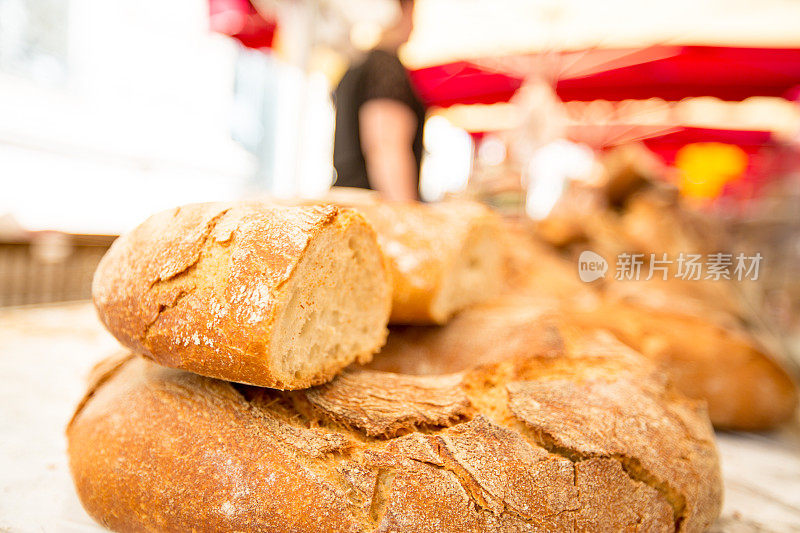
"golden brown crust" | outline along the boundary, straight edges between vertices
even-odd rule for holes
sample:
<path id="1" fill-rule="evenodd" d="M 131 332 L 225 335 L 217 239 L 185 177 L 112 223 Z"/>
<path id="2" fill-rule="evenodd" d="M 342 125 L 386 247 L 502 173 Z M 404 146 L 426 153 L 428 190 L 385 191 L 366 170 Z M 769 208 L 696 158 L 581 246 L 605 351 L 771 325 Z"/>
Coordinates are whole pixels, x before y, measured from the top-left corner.
<path id="1" fill-rule="evenodd" d="M 368 437 L 383 436 L 392 436 L 416 429 L 427 427 L 448 426 L 473 414 L 468 398 L 457 386 L 460 380 L 459 376 L 407 376 L 399 374 L 361 370 L 354 370 L 342 373 L 333 386 L 323 385 L 302 393 L 311 406 L 336 422 L 363 431 Z"/>
<path id="2" fill-rule="evenodd" d="M 279 375 L 271 365 L 275 322 L 285 304 L 284 289 L 312 241 L 327 227 L 343 231 L 351 225 L 361 225 L 369 234 L 375 234 L 362 217 L 353 211 L 332 206 L 291 207 L 252 203 L 219 204 L 210 203 L 190 205 L 159 213 L 116 241 L 99 265 L 93 283 L 93 298 L 102 322 L 123 344 L 161 364 L 223 379 L 279 388 L 301 388 L 327 381 L 347 363 L 327 368 L 320 373 L 288 379 Z M 374 277 L 384 279 L 386 309 L 375 309 L 388 315 L 389 297 L 388 274 L 385 268 Z M 368 359 L 371 353 L 354 353 L 348 361 Z"/>
<path id="3" fill-rule="evenodd" d="M 381 247 L 388 259 L 392 273 L 393 285 L 393 301 L 390 322 L 396 324 L 441 324 L 446 322 L 453 314 L 470 305 L 491 299 L 501 291 L 503 286 L 502 258 L 504 253 L 502 244 L 499 218 L 481 204 L 465 201 L 447 201 L 433 204 L 411 203 L 391 203 L 379 201 L 374 195 L 357 191 L 336 189 L 325 199 L 340 205 L 352 207 L 362 213 L 376 230 Z M 478 259 L 487 263 L 482 268 L 478 294 L 470 294 L 464 301 L 451 303 L 453 295 L 447 294 L 446 283 L 456 275 L 461 266 L 457 263 L 475 244 L 487 247 L 479 253 Z"/>
<path id="4" fill-rule="evenodd" d="M 386 344 L 368 365 L 371 369 L 414 375 L 440 374 L 457 372 L 474 365 L 492 363 L 509 357 L 520 356 L 526 357 L 533 354 L 559 356 L 563 353 L 566 324 L 556 321 L 553 311 L 555 305 L 545 301 L 522 298 L 504 297 L 486 304 L 468 309 L 457 315 L 445 326 L 413 327 L 393 326 Z"/>
<path id="5" fill-rule="evenodd" d="M 594 285 L 580 282 L 576 274 L 576 264 L 563 260 L 550 249 L 540 245 L 525 228 L 515 227 L 506 231 L 506 238 L 513 241 L 510 270 L 515 294 L 550 298 L 549 308 L 557 308 L 566 321 L 577 327 L 606 330 L 659 365 L 685 395 L 708 401 L 710 418 L 716 427 L 741 430 L 767 430 L 789 420 L 795 412 L 798 404 L 797 387 L 790 374 L 778 361 L 777 357 L 763 346 L 748 329 L 745 315 L 729 283 L 709 281 L 645 280 L 626 282 L 606 281 L 598 291 Z M 451 339 L 464 338 L 463 343 L 475 342 L 480 320 L 493 324 L 496 311 L 471 316 L 472 324 L 460 326 L 457 318 L 441 335 Z M 522 332 L 500 327 L 494 338 L 504 338 L 506 343 L 521 339 Z M 384 351 L 393 352 L 391 345 L 404 341 L 395 337 Z M 524 307 L 541 305 L 540 301 L 520 304 Z M 420 346 L 407 332 L 403 337 Z M 491 333 L 486 333 L 486 344 L 491 345 Z"/>
<path id="6" fill-rule="evenodd" d="M 606 335 L 551 342 L 563 348 L 546 354 L 518 357 L 443 376 L 413 377 L 353 367 L 319 389 L 285 392 L 228 383 L 154 365 L 138 357 L 121 364 L 84 402 L 68 428 L 70 464 L 77 490 L 87 511 L 102 524 L 118 531 L 431 531 L 703 531 L 719 514 L 721 482 L 711 428 L 701 407 L 676 395 L 642 359 Z"/>
<path id="7" fill-rule="evenodd" d="M 763 350 L 755 339 L 741 328 L 719 325 L 712 320 L 705 320 L 696 316 L 606 299 L 595 304 L 573 306 L 569 312 L 571 320 L 586 327 L 605 329 L 661 366 L 669 375 L 679 389 L 690 397 L 705 399 L 709 406 L 709 415 L 716 428 L 757 431 L 773 428 L 791 419 L 798 405 L 797 386 L 786 370 Z"/>

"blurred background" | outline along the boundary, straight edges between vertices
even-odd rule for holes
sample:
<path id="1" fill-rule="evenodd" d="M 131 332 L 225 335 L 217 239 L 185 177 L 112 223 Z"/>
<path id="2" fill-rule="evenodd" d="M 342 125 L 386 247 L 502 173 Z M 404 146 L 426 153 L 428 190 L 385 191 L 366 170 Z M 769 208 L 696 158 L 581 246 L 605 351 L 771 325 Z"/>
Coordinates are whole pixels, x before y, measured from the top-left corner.
<path id="1" fill-rule="evenodd" d="M 800 285 L 795 278 L 800 261 L 800 3 L 788 0 L 639 1 L 529 0 L 415 0 L 413 33 L 398 52 L 417 94 L 427 107 L 419 190 L 423 200 L 434 201 L 453 194 L 475 197 L 512 216 L 550 222 L 550 241 L 570 240 L 559 220 L 582 210 L 579 191 L 637 178 L 669 185 L 690 208 L 714 218 L 745 251 L 757 251 L 769 257 L 754 295 L 793 346 L 800 337 Z M 123 2 L 119 0 L 0 0 L 0 307 L 88 299 L 92 270 L 114 237 L 159 210 L 183 203 L 270 195 L 279 197 L 324 195 L 335 179 L 332 161 L 335 110 L 330 96 L 347 68 L 373 47 L 399 14 L 397 0 L 187 0 Z"/>

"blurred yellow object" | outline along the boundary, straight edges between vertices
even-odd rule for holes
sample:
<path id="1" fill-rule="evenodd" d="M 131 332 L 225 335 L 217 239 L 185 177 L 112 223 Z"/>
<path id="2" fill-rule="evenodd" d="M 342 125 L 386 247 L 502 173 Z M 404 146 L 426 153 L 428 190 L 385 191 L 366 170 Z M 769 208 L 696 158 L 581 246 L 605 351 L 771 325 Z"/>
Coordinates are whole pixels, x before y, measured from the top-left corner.
<path id="1" fill-rule="evenodd" d="M 681 174 L 679 186 L 681 193 L 689 198 L 702 199 L 712 199 L 720 195 L 725 184 L 741 178 L 748 165 L 748 156 L 740 147 L 723 143 L 710 142 L 706 143 L 695 143 L 684 146 L 677 153 L 675 163 Z"/>
<path id="2" fill-rule="evenodd" d="M 314 48 L 312 51 L 309 63 L 309 71 L 314 72 L 321 72 L 325 77 L 331 87 L 336 87 L 346 71 L 348 66 L 348 62 L 345 56 L 327 45 L 322 45 Z"/>

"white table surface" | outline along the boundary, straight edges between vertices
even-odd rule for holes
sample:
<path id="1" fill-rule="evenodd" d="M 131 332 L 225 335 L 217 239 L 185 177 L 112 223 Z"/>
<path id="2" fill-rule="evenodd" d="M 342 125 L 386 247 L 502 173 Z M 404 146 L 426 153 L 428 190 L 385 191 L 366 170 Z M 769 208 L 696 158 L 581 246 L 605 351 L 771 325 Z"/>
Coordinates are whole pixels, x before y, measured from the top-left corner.
<path id="1" fill-rule="evenodd" d="M 117 343 L 100 325 L 89 303 L 76 303 L 42 307 L 0 310 L 0 531 L 23 532 L 93 532 L 104 531 L 85 514 L 74 492 L 67 465 L 64 428 L 84 390 L 86 376 L 94 363 L 119 348 Z M 800 531 L 800 421 L 769 435 L 718 433 L 718 440 L 725 485 L 725 502 L 722 516 L 714 527 L 714 532 Z"/>

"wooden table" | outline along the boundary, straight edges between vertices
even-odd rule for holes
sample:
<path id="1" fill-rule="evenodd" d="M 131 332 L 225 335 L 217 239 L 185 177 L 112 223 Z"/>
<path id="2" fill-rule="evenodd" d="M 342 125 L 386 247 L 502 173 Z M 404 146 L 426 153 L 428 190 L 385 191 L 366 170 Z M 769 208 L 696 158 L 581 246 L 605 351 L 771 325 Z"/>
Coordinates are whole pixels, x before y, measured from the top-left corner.
<path id="1" fill-rule="evenodd" d="M 84 390 L 86 374 L 95 362 L 119 348 L 118 344 L 100 325 L 89 303 L 77 303 L 54 306 L 0 310 L 0 465 L 0 531 L 94 532 L 103 531 L 83 511 L 73 489 L 67 465 L 64 428 Z M 775 433 L 761 435 L 719 433 L 718 438 L 725 484 L 725 503 L 722 516 L 712 530 L 721 532 L 800 531 L 800 420 Z"/>

